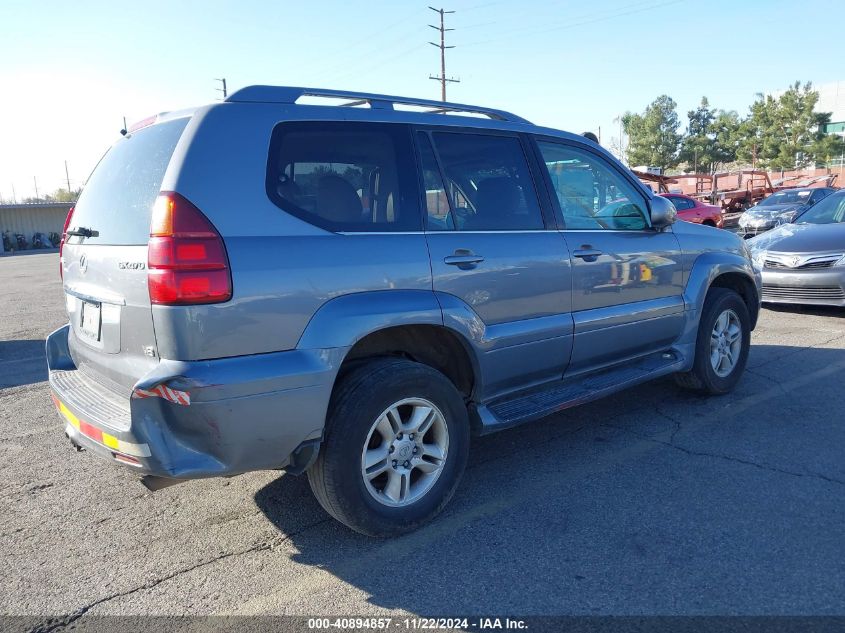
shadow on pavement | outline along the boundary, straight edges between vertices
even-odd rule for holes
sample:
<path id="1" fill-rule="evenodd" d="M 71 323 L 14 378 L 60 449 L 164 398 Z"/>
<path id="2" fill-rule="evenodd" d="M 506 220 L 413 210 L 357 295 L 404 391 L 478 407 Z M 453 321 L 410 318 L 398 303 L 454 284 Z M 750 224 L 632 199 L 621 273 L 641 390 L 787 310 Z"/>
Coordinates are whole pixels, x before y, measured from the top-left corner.
<path id="1" fill-rule="evenodd" d="M 256 505 L 299 551 L 291 556 L 294 562 L 320 568 L 366 594 L 371 604 L 421 614 L 743 614 L 830 613 L 845 610 L 845 600 L 830 587 L 845 579 L 838 542 L 824 535 L 841 530 L 841 496 L 845 475 L 839 447 L 845 442 L 845 427 L 833 412 L 845 409 L 845 350 L 759 345 L 751 347 L 757 370 L 748 372 L 732 395 L 708 398 L 677 389 L 671 379 L 656 381 L 530 424 L 474 440 L 468 468 L 454 498 L 441 516 L 418 531 L 395 539 L 377 540 L 358 535 L 330 518 L 315 502 L 305 477 L 281 477 L 255 493 Z M 788 575 L 769 572 L 788 568 Z"/>
<path id="2" fill-rule="evenodd" d="M 21 386 L 46 381 L 48 376 L 45 354 L 45 339 L 35 339 L 33 340 L 12 340 L 0 341 L 0 388 L 5 388 Z"/>

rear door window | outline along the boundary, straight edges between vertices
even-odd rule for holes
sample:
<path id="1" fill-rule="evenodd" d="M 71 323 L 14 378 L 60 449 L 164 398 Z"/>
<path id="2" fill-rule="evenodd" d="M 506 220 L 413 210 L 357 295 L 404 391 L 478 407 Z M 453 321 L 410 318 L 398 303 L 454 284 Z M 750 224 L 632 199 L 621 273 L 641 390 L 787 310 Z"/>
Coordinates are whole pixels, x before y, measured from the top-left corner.
<path id="1" fill-rule="evenodd" d="M 421 154 L 428 206 L 428 230 L 488 231 L 543 230 L 545 226 L 531 174 L 519 137 L 509 136 L 446 132 L 435 132 L 431 134 L 440 162 L 445 183 L 437 184 L 439 176 L 432 163 L 433 155 L 427 142 L 421 142 Z M 439 203 L 440 191 L 444 191 L 451 210 L 447 218 L 442 215 L 444 207 Z M 439 197 L 433 211 L 429 192 Z"/>
<path id="2" fill-rule="evenodd" d="M 421 231 L 421 217 L 415 195 L 414 170 L 410 145 L 410 130 L 404 125 L 378 124 L 351 122 L 298 122 L 279 124 L 274 131 L 271 143 L 267 180 L 267 193 L 271 200 L 283 210 L 325 229 L 341 232 Z"/>
<path id="3" fill-rule="evenodd" d="M 98 235 L 85 239 L 85 244 L 130 245 L 142 245 L 148 242 L 152 209 L 165 173 L 177 143 L 187 125 L 189 118 L 181 118 L 150 126 L 126 135 L 108 150 L 90 177 L 76 205 L 70 228 L 84 227 L 97 231 Z"/>

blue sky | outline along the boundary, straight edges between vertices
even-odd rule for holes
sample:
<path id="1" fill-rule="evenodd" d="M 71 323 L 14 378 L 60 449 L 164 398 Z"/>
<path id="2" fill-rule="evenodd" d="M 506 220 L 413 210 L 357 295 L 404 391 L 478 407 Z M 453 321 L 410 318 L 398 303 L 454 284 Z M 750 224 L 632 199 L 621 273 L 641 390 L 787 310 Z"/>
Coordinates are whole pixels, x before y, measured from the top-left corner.
<path id="1" fill-rule="evenodd" d="M 438 34 L 428 26 L 438 18 L 423 2 L 405 0 L 356 2 L 283 0 L 96 2 L 92 1 L 2 0 L 0 12 L 0 198 L 33 196 L 35 175 L 42 193 L 64 185 L 66 159 L 73 187 L 86 178 L 104 150 L 116 139 L 124 115 L 131 123 L 152 113 L 205 103 L 217 98 L 215 77 L 227 77 L 230 91 L 253 82 L 316 86 L 439 98 L 439 85 L 427 77 L 439 72 L 438 50 L 426 43 Z M 780 89 L 799 79 L 817 84 L 843 79 L 843 14 L 840 0 L 709 0 L 526 0 L 449 0 L 448 41 L 447 74 L 461 78 L 461 83 L 448 85 L 448 99 L 508 109 L 538 123 L 577 132 L 601 129 L 603 145 L 619 134 L 614 119 L 626 110 L 639 111 L 662 92 L 677 100 L 682 121 L 704 94 L 714 106 L 744 112 L 756 93 Z"/>

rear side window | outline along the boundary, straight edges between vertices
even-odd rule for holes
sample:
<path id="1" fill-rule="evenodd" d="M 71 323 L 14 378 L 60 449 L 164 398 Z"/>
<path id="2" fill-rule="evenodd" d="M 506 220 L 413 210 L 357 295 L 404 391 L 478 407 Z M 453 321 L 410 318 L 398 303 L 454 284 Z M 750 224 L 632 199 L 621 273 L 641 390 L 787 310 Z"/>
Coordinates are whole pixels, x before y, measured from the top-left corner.
<path id="1" fill-rule="evenodd" d="M 408 127 L 400 125 L 348 122 L 280 123 L 274 130 L 268 166 L 267 191 L 271 200 L 282 209 L 322 228 L 342 232 L 421 231 L 421 216 L 413 192 L 413 167 Z"/>
<path id="2" fill-rule="evenodd" d="M 436 205 L 433 213 L 431 200 L 428 205 L 428 230 L 498 231 L 539 230 L 545 227 L 528 164 L 519 138 L 508 136 L 445 132 L 435 132 L 431 135 L 439 158 L 445 183 L 435 184 L 439 176 L 432 167 L 426 165 L 426 144 L 422 143 L 421 156 L 425 177 L 427 200 L 430 192 L 445 191 L 451 207 L 449 216 L 441 219 L 442 206 Z"/>
<path id="3" fill-rule="evenodd" d="M 98 232 L 98 236 L 86 238 L 85 244 L 132 245 L 147 244 L 149 237 L 152 207 L 159 192 L 163 177 L 178 141 L 190 118 L 181 118 L 147 127 L 130 134 L 118 141 L 103 157 L 89 179 L 75 207 L 71 228 L 85 227 Z"/>

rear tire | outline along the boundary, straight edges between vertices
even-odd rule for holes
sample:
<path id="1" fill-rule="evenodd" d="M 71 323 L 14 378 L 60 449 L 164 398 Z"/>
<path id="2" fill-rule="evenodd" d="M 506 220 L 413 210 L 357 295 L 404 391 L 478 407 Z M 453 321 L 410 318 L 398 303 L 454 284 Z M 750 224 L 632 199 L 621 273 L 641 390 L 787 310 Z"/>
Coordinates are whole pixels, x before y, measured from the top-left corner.
<path id="1" fill-rule="evenodd" d="M 714 395 L 726 394 L 733 390 L 741 377 L 747 362 L 751 334 L 750 321 L 747 307 L 741 297 L 731 289 L 718 287 L 709 289 L 702 312 L 697 337 L 693 367 L 690 372 L 675 374 L 675 382 L 683 388 Z"/>
<path id="2" fill-rule="evenodd" d="M 466 465 L 469 443 L 469 427 L 466 407 L 459 392 L 444 375 L 428 366 L 402 359 L 378 359 L 358 365 L 341 378 L 330 403 L 323 443 L 316 461 L 308 471 L 309 483 L 320 505 L 332 516 L 354 530 L 370 536 L 385 537 L 412 531 L 438 514 L 451 499 Z"/>

